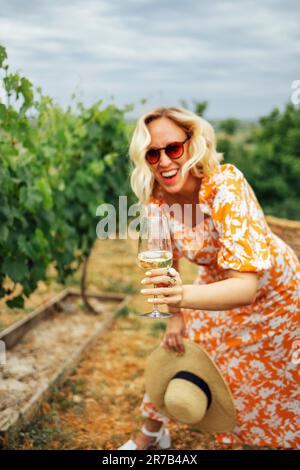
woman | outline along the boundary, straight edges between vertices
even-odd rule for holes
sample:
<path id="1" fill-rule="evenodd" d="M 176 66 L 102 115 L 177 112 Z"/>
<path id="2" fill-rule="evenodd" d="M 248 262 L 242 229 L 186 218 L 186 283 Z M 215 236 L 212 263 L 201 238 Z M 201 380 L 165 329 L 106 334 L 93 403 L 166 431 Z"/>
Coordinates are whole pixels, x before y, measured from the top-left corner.
<path id="1" fill-rule="evenodd" d="M 297 361 L 293 360 L 294 346 L 300 338 L 299 326 L 299 262 L 293 250 L 271 231 L 253 191 L 240 170 L 232 164 L 220 164 L 222 157 L 216 150 L 214 132 L 210 124 L 190 111 L 180 108 L 157 108 L 141 117 L 134 132 L 129 152 L 135 166 L 131 180 L 132 188 L 141 202 L 169 206 L 191 204 L 193 209 L 188 223 L 184 224 L 170 213 L 176 283 L 171 283 L 166 269 L 151 270 L 146 276 L 142 293 L 148 297 L 148 301 L 167 305 L 174 316 L 168 320 L 163 342 L 165 348 L 183 353 L 183 335 L 203 346 L 220 368 L 232 392 L 237 415 L 237 424 L 233 433 L 216 435 L 218 441 L 227 444 L 241 444 L 298 448 L 300 444 L 298 425 L 300 421 L 299 378 L 297 374 Z M 121 448 L 143 449 L 166 440 L 165 425 L 169 420 L 155 409 L 145 394 L 141 407 L 142 414 L 147 418 L 142 432 Z M 199 274 L 193 285 L 183 285 L 179 272 L 179 259 L 182 255 L 199 266 Z M 157 284 L 168 283 L 168 287 L 148 288 L 147 284 Z M 156 299 L 152 299 L 153 293 L 160 294 Z"/>

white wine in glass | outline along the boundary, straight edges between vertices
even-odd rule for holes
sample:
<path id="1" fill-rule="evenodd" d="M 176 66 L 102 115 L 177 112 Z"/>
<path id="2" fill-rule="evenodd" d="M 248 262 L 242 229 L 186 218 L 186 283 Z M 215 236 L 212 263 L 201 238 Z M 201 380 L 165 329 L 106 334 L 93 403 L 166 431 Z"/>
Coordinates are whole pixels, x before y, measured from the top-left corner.
<path id="1" fill-rule="evenodd" d="M 168 220 L 167 216 L 162 211 L 158 206 L 154 210 L 145 209 L 145 210 L 141 218 L 138 248 L 138 263 L 140 267 L 146 271 L 152 269 L 172 267 L 173 261 L 170 232 Z M 173 315 L 169 313 L 161 312 L 157 306 L 153 304 L 153 308 L 152 312 L 140 314 L 140 316 L 148 318 L 171 318 Z M 167 287 L 168 285 L 162 283 L 156 286 L 159 287 Z"/>
<path id="2" fill-rule="evenodd" d="M 138 253 L 138 258 L 139 266 L 145 270 L 149 269 L 153 269 L 167 267 L 171 267 L 173 262 L 172 255 L 171 251 L 163 250 L 148 250 L 150 251 L 145 251 Z"/>

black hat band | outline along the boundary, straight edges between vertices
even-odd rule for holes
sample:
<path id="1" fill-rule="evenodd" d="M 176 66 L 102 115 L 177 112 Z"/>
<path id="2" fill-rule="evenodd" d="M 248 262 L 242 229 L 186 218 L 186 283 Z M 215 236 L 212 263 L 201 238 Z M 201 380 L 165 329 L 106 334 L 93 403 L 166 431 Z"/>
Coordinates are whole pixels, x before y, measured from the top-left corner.
<path id="1" fill-rule="evenodd" d="M 208 403 L 207 404 L 207 410 L 208 410 L 211 404 L 212 400 L 212 395 L 209 387 L 207 383 L 202 379 L 198 376 L 190 372 L 186 371 L 181 371 L 177 373 L 176 374 L 172 379 L 183 379 L 193 383 L 194 384 L 199 387 L 202 391 L 206 395 Z"/>

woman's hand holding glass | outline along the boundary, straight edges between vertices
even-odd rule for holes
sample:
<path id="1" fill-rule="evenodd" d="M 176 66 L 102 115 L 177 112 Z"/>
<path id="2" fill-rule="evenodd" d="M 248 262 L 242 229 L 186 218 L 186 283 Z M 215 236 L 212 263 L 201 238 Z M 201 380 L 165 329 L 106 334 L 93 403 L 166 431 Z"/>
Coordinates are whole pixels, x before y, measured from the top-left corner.
<path id="1" fill-rule="evenodd" d="M 173 258 L 170 234 L 170 229 L 168 219 L 166 215 L 159 206 L 154 205 L 144 209 L 141 219 L 138 246 L 138 260 L 139 266 L 147 272 L 162 268 L 166 269 L 171 267 L 173 262 Z M 152 312 L 145 313 L 141 313 L 140 316 L 148 318 L 171 318 L 173 314 L 160 311 L 156 302 L 152 302 L 153 306 Z M 164 285 L 161 280 L 160 284 Z M 155 292 L 152 293 L 155 297 Z"/>
<path id="2" fill-rule="evenodd" d="M 168 273 L 168 268 L 156 268 L 158 269 L 153 269 L 146 272 L 146 276 L 141 282 L 145 287 L 148 284 L 154 284 L 154 288 L 149 289 L 143 288 L 140 292 L 145 296 L 149 296 L 147 301 L 157 305 L 160 304 L 165 304 L 171 307 L 179 307 L 183 299 L 183 287 L 181 277 L 177 270 L 176 275 L 171 277 Z M 155 297 L 149 297 L 150 295 L 155 295 Z"/>

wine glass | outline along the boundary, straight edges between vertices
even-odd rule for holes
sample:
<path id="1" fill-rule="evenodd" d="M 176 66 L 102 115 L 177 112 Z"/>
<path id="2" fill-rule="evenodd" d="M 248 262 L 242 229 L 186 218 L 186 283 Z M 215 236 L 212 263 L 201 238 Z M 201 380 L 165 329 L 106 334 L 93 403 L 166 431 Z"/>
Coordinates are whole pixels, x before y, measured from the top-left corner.
<path id="1" fill-rule="evenodd" d="M 168 219 L 159 206 L 145 208 L 140 221 L 140 229 L 138 245 L 138 263 L 140 267 L 146 270 L 167 267 L 171 267 L 173 262 L 172 250 L 170 232 Z M 150 318 L 169 318 L 173 316 L 172 314 L 160 311 L 157 305 L 153 305 L 153 309 L 152 312 L 140 314 L 139 316 Z M 159 287 L 166 287 L 167 284 L 162 283 L 157 285 Z"/>

